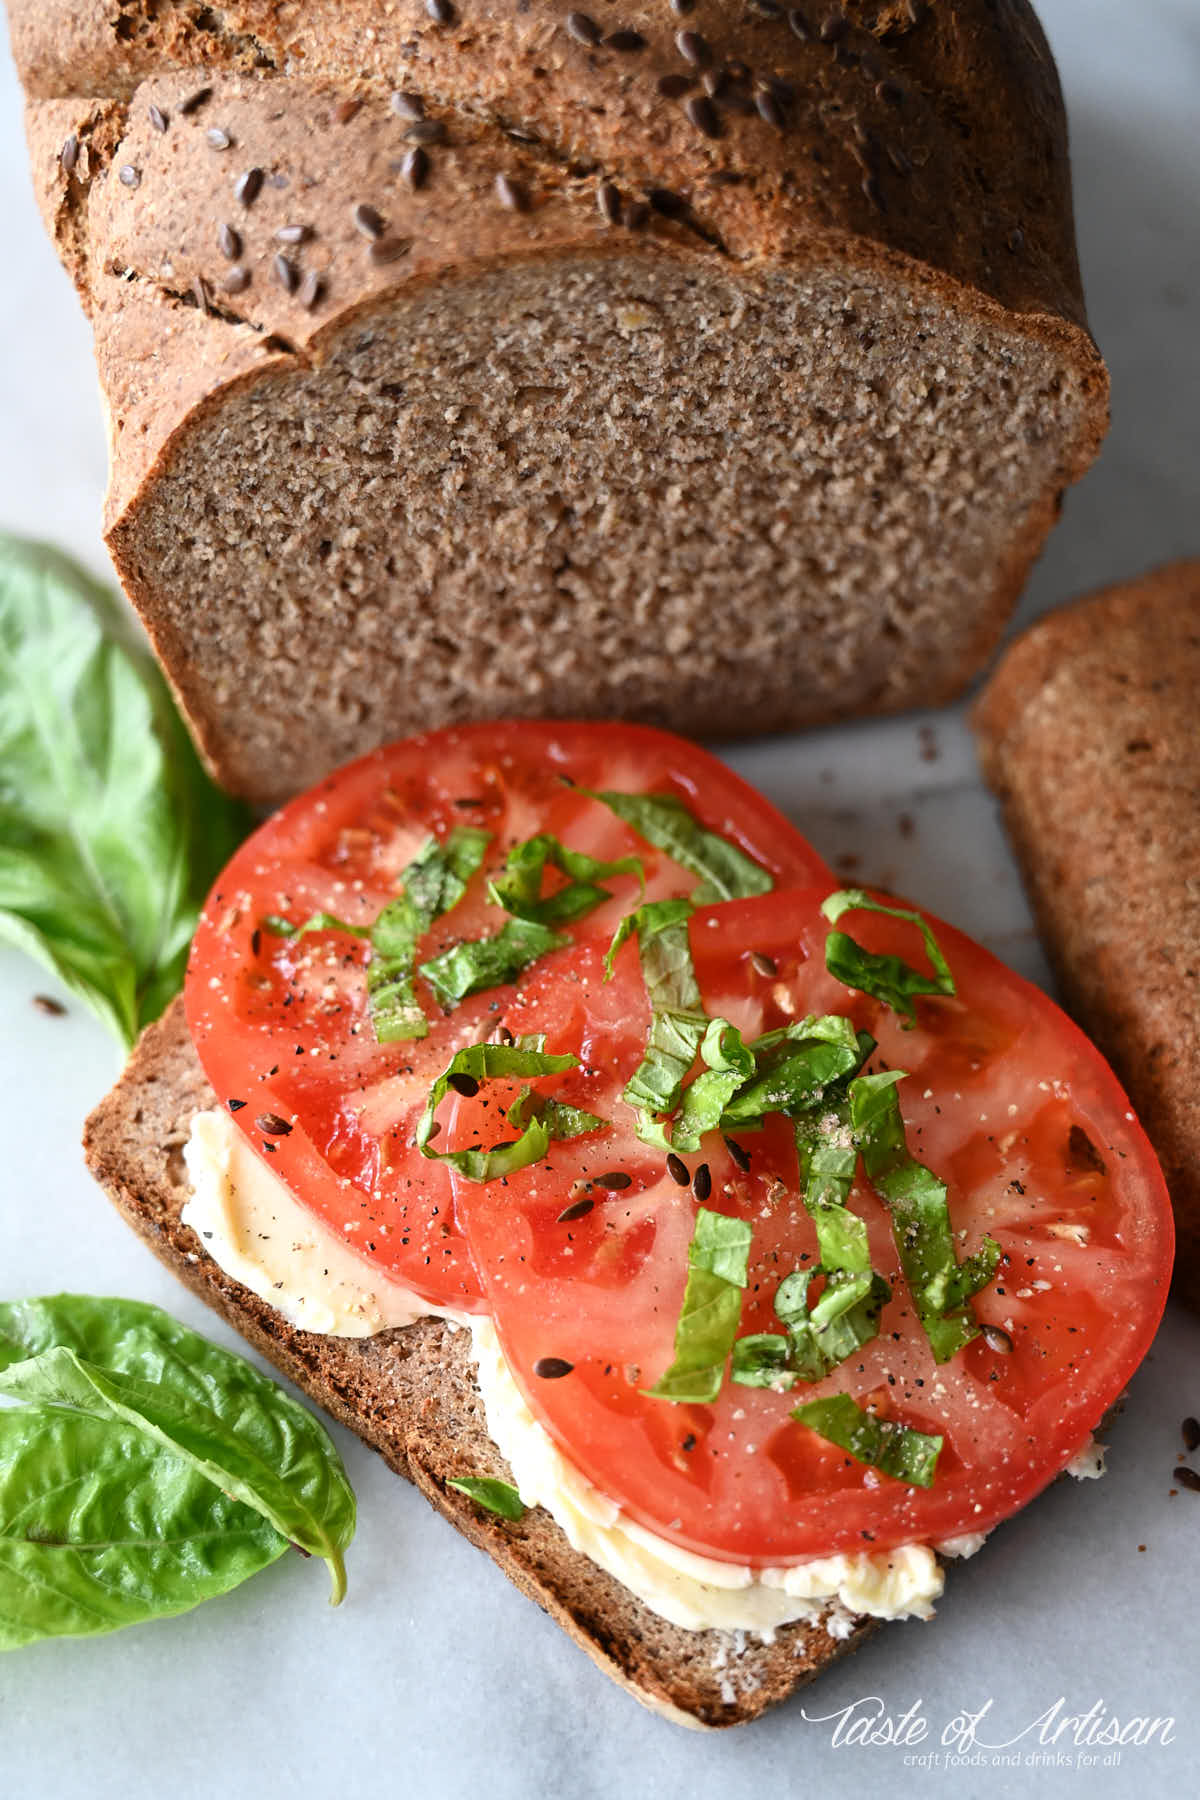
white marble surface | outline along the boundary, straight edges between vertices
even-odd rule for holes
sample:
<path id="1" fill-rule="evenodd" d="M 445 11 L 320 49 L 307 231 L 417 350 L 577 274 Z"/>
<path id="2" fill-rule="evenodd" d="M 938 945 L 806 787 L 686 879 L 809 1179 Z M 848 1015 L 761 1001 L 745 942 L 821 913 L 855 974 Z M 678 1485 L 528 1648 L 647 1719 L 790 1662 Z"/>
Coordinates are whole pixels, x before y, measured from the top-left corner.
<path id="1" fill-rule="evenodd" d="M 640 1712 L 373 1456 L 339 1432 L 362 1508 L 346 1606 L 328 1611 L 320 1572 L 288 1561 L 187 1618 L 91 1642 L 50 1644 L 0 1659 L 0 1793 L 125 1800 L 356 1793 L 584 1799 L 707 1791 L 726 1799 L 817 1791 L 909 1797 L 946 1789 L 979 1800 L 1062 1791 L 1163 1797 L 1193 1791 L 1200 1736 L 1199 1496 L 1169 1494 L 1182 1414 L 1200 1411 L 1200 1325 L 1173 1309 L 1113 1431 L 1110 1477 L 1050 1491 L 954 1576 L 935 1624 L 892 1626 L 816 1688 L 742 1733 L 693 1738 Z M 1082 255 L 1095 329 L 1114 372 L 1114 430 L 1099 465 L 1076 493 L 1029 590 L 1025 614 L 1173 555 L 1200 552 L 1200 8 L 1190 0 L 1042 0 L 1071 105 Z M 739 748 L 730 758 L 800 821 L 827 854 L 950 915 L 1035 979 L 1045 974 L 1011 861 L 979 782 L 960 713 Z M 71 1289 L 146 1297 L 233 1344 L 108 1214 L 80 1163 L 79 1123 L 117 1071 L 113 1045 L 73 1004 L 67 1019 L 44 1018 L 29 1003 L 48 980 L 10 954 L 0 954 L 0 1290 L 7 1295 Z M 43 239 L 28 189 L 11 67 L 0 50 L 0 526 L 56 540 L 104 571 L 97 521 L 106 459 L 86 331 L 68 284 Z M 1071 1736 L 1046 1746 L 1035 1723 L 1062 1697 L 1064 1712 L 1176 1718 L 1171 1744 L 1121 1750 L 1119 1764 L 1083 1765 Z M 895 1718 L 914 1705 L 929 1729 L 920 1746 L 834 1744 L 832 1714 L 865 1697 Z M 992 1701 L 980 1728 L 975 1761 L 958 1772 L 909 1760 L 943 1748 L 943 1728 Z"/>

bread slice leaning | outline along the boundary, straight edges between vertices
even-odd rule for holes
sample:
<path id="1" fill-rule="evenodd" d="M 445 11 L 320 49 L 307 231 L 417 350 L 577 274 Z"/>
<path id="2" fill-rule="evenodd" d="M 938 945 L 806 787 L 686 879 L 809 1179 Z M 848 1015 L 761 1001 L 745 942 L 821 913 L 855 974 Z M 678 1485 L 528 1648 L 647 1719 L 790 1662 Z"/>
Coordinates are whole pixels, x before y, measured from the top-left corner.
<path id="1" fill-rule="evenodd" d="M 571 1545 L 548 1513 L 536 1507 L 513 1525 L 493 1518 L 446 1484 L 461 1477 L 511 1475 L 490 1438 L 470 1359 L 469 1334 L 432 1319 L 365 1339 L 339 1339 L 297 1330 L 215 1264 L 180 1215 L 189 1192 L 183 1153 L 194 1113 L 218 1104 L 191 1043 L 180 999 L 163 1017 L 144 1032 L 121 1079 L 86 1122 L 84 1145 L 88 1165 L 117 1208 L 164 1264 L 280 1370 L 415 1485 L 471 1541 L 486 1551 L 517 1587 L 540 1605 L 604 1671 L 645 1705 L 688 1727 L 723 1727 L 753 1719 L 852 1649 L 875 1627 L 872 1620 L 859 1621 L 844 1639 L 831 1636 L 822 1620 L 780 1627 L 770 1645 L 744 1634 L 685 1630 L 665 1622 Z"/>
<path id="2" fill-rule="evenodd" d="M 1177 563 L 1054 612 L 1034 625 L 1009 649 L 975 708 L 974 721 L 985 775 L 999 797 L 1037 921 L 1062 986 L 1064 1002 L 1108 1057 L 1135 1105 L 1163 1165 L 1175 1210 L 1177 1245 L 1174 1292 L 1200 1310 L 1200 728 L 1200 560 Z"/>

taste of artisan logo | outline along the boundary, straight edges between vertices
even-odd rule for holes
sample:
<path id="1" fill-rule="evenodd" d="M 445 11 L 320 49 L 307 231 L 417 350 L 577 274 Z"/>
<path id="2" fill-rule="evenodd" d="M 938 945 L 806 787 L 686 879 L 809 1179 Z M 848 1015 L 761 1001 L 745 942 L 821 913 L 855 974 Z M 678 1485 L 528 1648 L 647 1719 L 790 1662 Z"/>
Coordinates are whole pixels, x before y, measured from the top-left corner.
<path id="1" fill-rule="evenodd" d="M 988 1698 L 974 1711 L 964 1709 L 943 1722 L 932 1721 L 923 1712 L 920 1698 L 901 1713 L 891 1711 L 881 1697 L 869 1694 L 825 1715 L 801 1711 L 807 1723 L 831 1725 L 831 1747 L 886 1747 L 903 1752 L 905 1766 L 949 1769 L 973 1766 L 1001 1766 L 1034 1768 L 1101 1767 L 1119 1765 L 1124 1749 L 1169 1745 L 1175 1741 L 1175 1718 L 1132 1715 L 1122 1719 L 1111 1712 L 1102 1700 L 1096 1700 L 1087 1711 L 1073 1712 L 1062 1695 L 1028 1723 L 1016 1722 L 1013 1729 L 995 1713 L 995 1699 Z"/>

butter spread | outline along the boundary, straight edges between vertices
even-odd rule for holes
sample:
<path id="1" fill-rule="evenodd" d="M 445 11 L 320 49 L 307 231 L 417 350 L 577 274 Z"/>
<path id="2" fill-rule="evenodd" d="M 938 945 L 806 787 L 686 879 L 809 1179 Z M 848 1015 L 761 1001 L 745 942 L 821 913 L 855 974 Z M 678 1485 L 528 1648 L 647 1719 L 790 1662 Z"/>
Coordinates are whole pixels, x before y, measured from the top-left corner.
<path id="1" fill-rule="evenodd" d="M 360 1338 L 388 1328 L 408 1325 L 436 1311 L 404 1287 L 392 1283 L 297 1202 L 285 1183 L 263 1164 L 224 1111 L 212 1110 L 196 1114 L 184 1152 L 192 1189 L 181 1216 L 220 1267 L 299 1328 L 321 1334 Z"/>
<path id="2" fill-rule="evenodd" d="M 508 1463 L 523 1502 L 548 1510 L 573 1547 L 612 1575 L 663 1619 L 686 1629 L 749 1630 L 768 1634 L 783 1623 L 827 1614 L 831 1634 L 844 1636 L 853 1615 L 929 1618 L 945 1584 L 937 1553 L 929 1545 L 911 1544 L 885 1552 L 839 1555 L 779 1568 L 752 1568 L 710 1559 L 674 1546 L 629 1519 L 573 1467 L 536 1419 L 517 1387 L 489 1318 L 438 1312 L 438 1316 L 471 1325 L 477 1374 L 490 1434 Z M 298 1203 L 284 1182 L 263 1164 L 222 1110 L 197 1113 L 184 1153 L 193 1189 L 182 1215 L 218 1265 L 300 1328 L 328 1335 L 362 1337 L 437 1312 L 404 1287 L 389 1282 Z M 984 1537 L 975 1533 L 937 1547 L 943 1555 L 974 1555 Z"/>

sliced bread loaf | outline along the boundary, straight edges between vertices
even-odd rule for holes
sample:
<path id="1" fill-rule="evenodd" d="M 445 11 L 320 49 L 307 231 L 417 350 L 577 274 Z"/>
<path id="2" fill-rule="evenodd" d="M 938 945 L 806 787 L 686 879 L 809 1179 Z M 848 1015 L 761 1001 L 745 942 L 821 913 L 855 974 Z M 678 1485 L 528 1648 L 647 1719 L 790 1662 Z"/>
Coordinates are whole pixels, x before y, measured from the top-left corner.
<path id="1" fill-rule="evenodd" d="M 1090 464 L 1107 425 L 1107 376 L 1086 328 L 1074 247 L 1064 114 L 1050 51 L 1024 0 L 805 7 L 631 4 L 597 19 L 549 0 L 462 0 L 462 5 L 316 0 L 302 8 L 10 0 L 39 199 L 92 315 L 113 443 L 107 531 L 114 558 L 218 777 L 242 794 L 272 802 L 373 743 L 440 721 L 512 713 L 619 715 L 724 736 L 945 700 L 966 682 L 994 644 L 1067 486 Z"/>
<path id="2" fill-rule="evenodd" d="M 1065 1003 L 1112 1062 L 1157 1150 L 1172 1193 L 1177 1229 L 1176 1292 L 1200 1308 L 1200 728 L 1200 560 L 1175 564 L 1049 615 L 1010 648 L 977 705 L 974 718 L 985 774 L 997 793 L 1046 945 L 1061 981 Z"/>
<path id="3" fill-rule="evenodd" d="M 84 1141 L 88 1164 L 119 1210 L 164 1264 L 325 1409 L 374 1447 L 571 1636 L 599 1667 L 643 1703 L 686 1726 L 715 1727 L 747 1722 L 812 1678 L 874 1630 L 874 1620 L 838 1618 L 835 1637 L 826 1618 L 780 1627 L 768 1644 L 749 1634 L 685 1630 L 664 1621 L 570 1544 L 555 1521 L 539 1507 L 511 1525 L 491 1517 L 446 1482 L 464 1477 L 511 1475 L 490 1438 L 469 1355 L 469 1334 L 432 1319 L 365 1339 L 340 1339 L 298 1330 L 220 1269 L 179 1215 L 189 1193 L 183 1150 L 194 1114 L 217 1104 L 189 1038 L 181 999 L 144 1033 L 118 1085 L 89 1118 Z"/>

